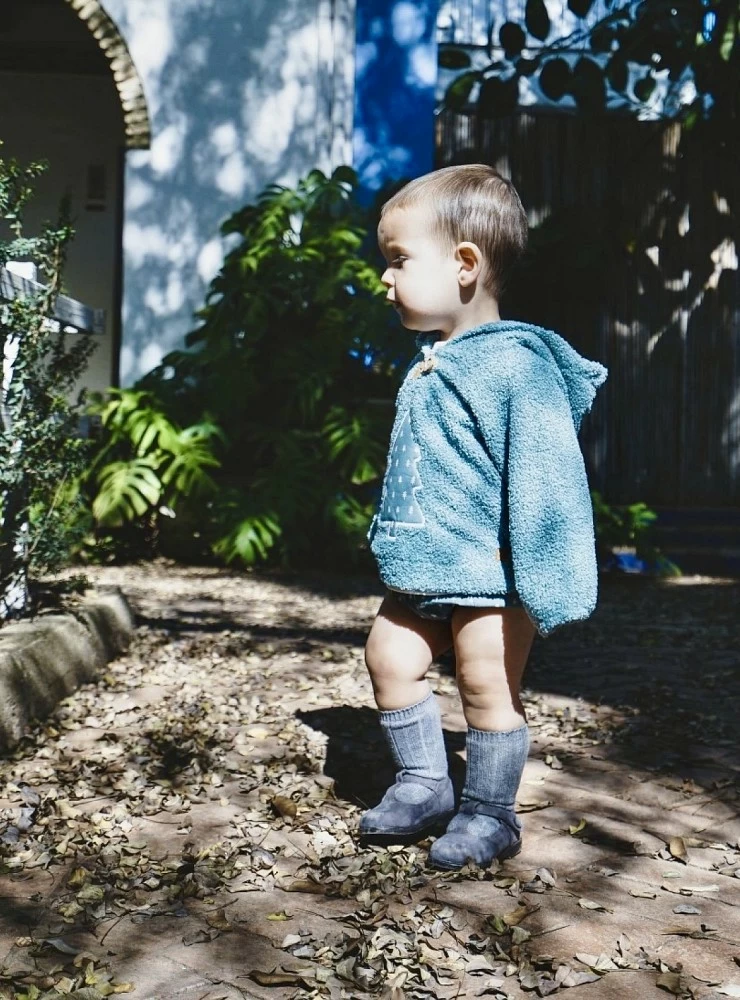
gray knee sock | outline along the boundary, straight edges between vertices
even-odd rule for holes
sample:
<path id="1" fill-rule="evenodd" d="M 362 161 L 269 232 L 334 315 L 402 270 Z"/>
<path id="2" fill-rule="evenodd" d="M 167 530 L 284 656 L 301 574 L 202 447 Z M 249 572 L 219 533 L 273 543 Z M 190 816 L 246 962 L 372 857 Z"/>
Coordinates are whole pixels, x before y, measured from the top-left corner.
<path id="1" fill-rule="evenodd" d="M 486 731 L 468 727 L 466 742 L 466 779 L 461 798 L 461 805 L 467 801 L 477 801 L 491 803 L 514 812 L 516 795 L 529 751 L 529 728 L 525 725 L 509 731 Z"/>
<path id="2" fill-rule="evenodd" d="M 397 767 L 406 775 L 416 775 L 439 780 L 447 776 L 448 768 L 441 722 L 441 714 L 435 693 L 431 691 L 422 701 L 406 708 L 379 712 L 379 720 Z"/>
<path id="3" fill-rule="evenodd" d="M 448 825 L 445 834 L 433 843 L 429 856 L 432 866 L 450 870 L 460 868 L 469 860 L 486 867 L 495 858 L 506 859 L 520 851 L 522 826 L 515 812 L 515 800 L 528 752 L 530 738 L 527 725 L 509 731 L 485 731 L 469 727 L 466 742 L 467 758 L 466 779 L 459 810 Z"/>

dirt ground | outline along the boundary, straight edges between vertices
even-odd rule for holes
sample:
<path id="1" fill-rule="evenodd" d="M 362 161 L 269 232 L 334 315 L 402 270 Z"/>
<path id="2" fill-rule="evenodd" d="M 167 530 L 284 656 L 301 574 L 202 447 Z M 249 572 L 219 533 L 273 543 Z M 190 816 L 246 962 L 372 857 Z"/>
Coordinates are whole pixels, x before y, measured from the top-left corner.
<path id="1" fill-rule="evenodd" d="M 666 582 L 604 577 L 599 608 L 591 620 L 537 640 L 524 683 L 533 744 L 517 803 L 525 828 L 523 853 L 502 865 L 442 874 L 424 866 L 429 843 L 387 849 L 357 845 L 359 813 L 377 802 L 394 775 L 377 720 L 362 648 L 382 591 L 374 580 L 238 573 L 160 564 L 91 570 L 96 584 L 121 586 L 139 615 L 134 644 L 98 680 L 67 699 L 0 764 L 0 999 L 33 1000 L 70 996 L 85 1000 L 129 992 L 143 1000 L 262 998 L 525 997 L 570 991 L 583 1000 L 740 997 L 740 854 L 738 706 L 740 702 L 740 581 L 692 577 Z M 463 787 L 465 729 L 450 659 L 434 665 L 430 680 L 440 699 L 453 781 Z"/>

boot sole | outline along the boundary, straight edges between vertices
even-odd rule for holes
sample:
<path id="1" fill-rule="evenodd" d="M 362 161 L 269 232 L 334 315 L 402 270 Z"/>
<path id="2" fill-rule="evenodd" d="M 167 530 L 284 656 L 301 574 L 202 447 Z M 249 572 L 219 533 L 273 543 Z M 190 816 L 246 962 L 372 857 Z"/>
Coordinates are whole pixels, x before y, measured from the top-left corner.
<path id="1" fill-rule="evenodd" d="M 477 867 L 487 868 L 492 864 L 494 860 L 503 861 L 513 858 L 521 852 L 522 848 L 522 842 L 521 840 L 510 847 L 501 852 L 496 858 L 492 858 L 488 865 L 483 866 L 479 865 Z M 453 871 L 457 871 L 464 867 L 464 865 L 448 864 L 431 860 L 428 860 L 429 867 L 441 870 Z"/>
<path id="2" fill-rule="evenodd" d="M 360 844 L 365 845 L 389 846 L 397 844 L 411 844 L 420 839 L 425 839 L 430 836 L 442 834 L 446 829 L 447 825 L 454 816 L 454 812 L 450 812 L 414 830 L 406 830 L 359 833 L 358 837 Z"/>

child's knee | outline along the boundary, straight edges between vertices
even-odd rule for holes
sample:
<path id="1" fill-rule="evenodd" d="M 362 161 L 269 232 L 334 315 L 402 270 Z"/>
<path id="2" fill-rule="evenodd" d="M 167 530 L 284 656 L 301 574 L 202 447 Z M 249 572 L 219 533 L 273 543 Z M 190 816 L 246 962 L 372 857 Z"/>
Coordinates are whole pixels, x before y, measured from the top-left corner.
<path id="1" fill-rule="evenodd" d="M 385 681 L 392 681 L 396 679 L 399 673 L 399 660 L 392 644 L 385 639 L 375 636 L 371 633 L 365 647 L 365 664 L 374 683 L 381 683 Z"/>
<path id="2" fill-rule="evenodd" d="M 462 697 L 470 701 L 486 701 L 496 697 L 498 690 L 502 685 L 502 679 L 497 668 L 497 664 L 491 660 L 473 661 L 462 661 L 458 660 L 456 668 L 457 684 Z"/>
<path id="3" fill-rule="evenodd" d="M 365 648 L 365 662 L 374 688 L 376 692 L 408 685 L 424 680 L 431 662 L 428 658 L 410 655 L 408 650 L 385 639 L 375 638 L 371 636 Z"/>
<path id="4" fill-rule="evenodd" d="M 494 656 L 487 657 L 482 656 L 474 658 L 458 658 L 456 668 L 458 689 L 465 699 L 472 702 L 484 702 L 518 695 L 518 685 L 515 678 L 508 675 L 502 658 Z"/>

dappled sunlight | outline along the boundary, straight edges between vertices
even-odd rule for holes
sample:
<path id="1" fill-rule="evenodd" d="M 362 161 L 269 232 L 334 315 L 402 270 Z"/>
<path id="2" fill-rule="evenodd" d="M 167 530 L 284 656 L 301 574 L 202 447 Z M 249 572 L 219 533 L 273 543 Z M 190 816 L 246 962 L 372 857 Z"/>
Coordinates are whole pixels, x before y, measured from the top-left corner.
<path id="1" fill-rule="evenodd" d="M 683 587 L 700 587 L 737 588 L 737 580 L 732 578 L 722 578 L 707 576 L 688 576 L 670 577 L 662 579 L 656 581 L 655 585 L 662 588 Z"/>
<path id="2" fill-rule="evenodd" d="M 175 120 L 171 122 L 153 137 L 150 150 L 143 156 L 132 157 L 132 166 L 136 166 L 136 160 L 141 165 L 147 164 L 156 178 L 160 181 L 173 173 L 180 163 L 186 146 L 188 126 L 187 116 L 183 113 L 175 116 Z"/>
<path id="3" fill-rule="evenodd" d="M 44 940 L 37 969 L 83 949 L 144 996 L 168 996 L 186 988 L 209 1000 L 255 994 L 252 970 L 295 969 L 312 985 L 360 989 L 370 981 L 423 987 L 441 999 L 486 992 L 503 997 L 593 982 L 600 998 L 644 995 L 681 963 L 681 980 L 700 991 L 704 982 L 733 982 L 738 862 L 736 706 L 737 582 L 687 579 L 682 583 L 604 578 L 601 604 L 592 621 L 560 630 L 536 645 L 523 696 L 533 742 L 516 803 L 525 830 L 522 854 L 487 871 L 435 872 L 426 863 L 429 839 L 407 847 L 362 847 L 356 836 L 359 813 L 377 802 L 395 773 L 378 721 L 361 649 L 382 591 L 373 578 L 226 571 L 161 564 L 93 569 L 96 584 L 124 584 L 140 615 L 135 643 L 100 679 L 64 701 L 1 767 L 11 780 L 0 820 L 8 819 L 0 861 L 10 867 L 9 896 L 0 908 L 0 943 L 16 941 L 10 959 L 20 965 L 31 937 L 16 943 L 19 926 L 61 943 L 62 958 Z M 429 677 L 440 702 L 451 777 L 459 792 L 465 777 L 465 727 L 450 659 L 433 665 Z"/>
<path id="4" fill-rule="evenodd" d="M 154 315 L 166 315 L 179 310 L 185 300 L 186 292 L 181 277 L 175 273 L 171 273 L 165 287 L 159 289 L 149 288 L 146 293 L 144 301 Z"/>
<path id="5" fill-rule="evenodd" d="M 714 266 L 714 271 L 707 280 L 705 288 L 717 289 L 723 271 L 728 270 L 738 271 L 738 257 L 736 243 L 727 237 L 710 252 L 710 258 Z"/>
<path id="6" fill-rule="evenodd" d="M 726 426 L 723 432 L 722 443 L 728 452 L 729 458 L 730 472 L 733 477 L 740 477 L 740 379 L 739 379 L 728 410 Z"/>
<path id="7" fill-rule="evenodd" d="M 342 127 L 333 92 L 345 67 L 332 68 L 332 59 L 352 61 L 352 44 L 340 34 L 349 27 L 317 0 L 308 3 L 292 0 L 276 5 L 243 3 L 239 0 L 138 4 L 109 0 L 107 8 L 122 30 L 144 85 L 152 123 L 152 148 L 128 154 L 125 181 L 123 344 L 121 354 L 121 381 L 127 385 L 145 373 L 167 352 L 182 345 L 183 338 L 196 324 L 193 314 L 202 304 L 208 283 L 218 270 L 226 247 L 219 234 L 219 225 L 238 208 L 252 200 L 269 183 L 294 183 L 310 164 L 330 172 L 338 154 L 345 163 L 350 158 L 349 136 L 345 131 L 346 149 L 341 148 Z"/>
<path id="8" fill-rule="evenodd" d="M 221 265 L 223 253 L 223 242 L 219 239 L 212 239 L 205 243 L 198 252 L 197 261 L 197 270 L 199 275 L 203 282 L 207 285 L 218 272 Z"/>
<path id="9" fill-rule="evenodd" d="M 160 114 L 162 103 L 160 81 L 168 61 L 173 57 L 176 43 L 170 3 L 129 5 L 119 0 L 108 0 L 107 8 L 124 31 L 133 60 L 145 83 L 147 101 L 152 119 Z"/>

